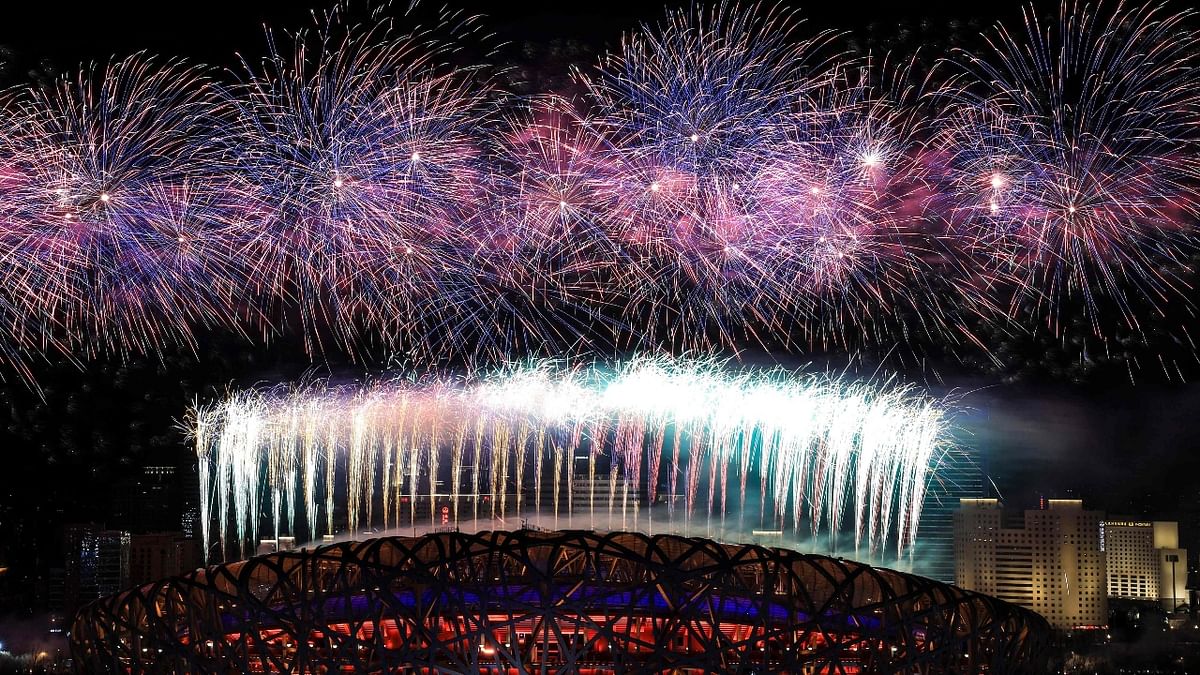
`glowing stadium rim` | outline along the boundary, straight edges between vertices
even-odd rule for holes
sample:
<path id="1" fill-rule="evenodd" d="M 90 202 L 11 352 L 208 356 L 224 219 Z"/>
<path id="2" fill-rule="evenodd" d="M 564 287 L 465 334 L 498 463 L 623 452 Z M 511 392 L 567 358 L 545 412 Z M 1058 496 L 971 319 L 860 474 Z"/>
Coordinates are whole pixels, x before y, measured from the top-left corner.
<path id="1" fill-rule="evenodd" d="M 354 386 L 293 386 L 243 391 L 193 411 L 192 422 L 202 486 L 202 529 L 206 548 L 218 542 L 226 552 L 256 542 L 263 522 L 274 532 L 314 540 L 323 535 L 358 534 L 371 528 L 464 527 L 489 530 L 513 517 L 560 527 L 627 527 L 730 532 L 743 537 L 754 531 L 826 538 L 832 548 L 840 535 L 874 552 L 912 550 L 930 470 L 947 446 L 947 410 L 942 403 L 908 386 L 855 382 L 833 376 L 798 372 L 730 370 L 711 360 L 669 360 L 642 357 L 610 368 L 571 369 L 548 361 L 456 379 L 395 379 Z"/>

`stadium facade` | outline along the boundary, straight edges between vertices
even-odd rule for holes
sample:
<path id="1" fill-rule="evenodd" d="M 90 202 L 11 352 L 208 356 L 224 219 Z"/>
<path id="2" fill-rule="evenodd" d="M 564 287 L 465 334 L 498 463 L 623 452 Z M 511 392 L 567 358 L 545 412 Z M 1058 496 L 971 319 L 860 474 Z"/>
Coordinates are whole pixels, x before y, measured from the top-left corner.
<path id="1" fill-rule="evenodd" d="M 637 673 L 783 672 L 798 673 L 1038 673 L 1044 668 L 1049 628 L 1039 615 L 996 599 L 927 579 L 840 559 L 752 545 L 721 544 L 706 539 L 624 532 L 524 531 L 444 532 L 415 537 L 388 537 L 268 554 L 171 578 L 99 600 L 80 611 L 71 634 L 72 655 L 81 672 L 182 673 L 186 672 Z"/>

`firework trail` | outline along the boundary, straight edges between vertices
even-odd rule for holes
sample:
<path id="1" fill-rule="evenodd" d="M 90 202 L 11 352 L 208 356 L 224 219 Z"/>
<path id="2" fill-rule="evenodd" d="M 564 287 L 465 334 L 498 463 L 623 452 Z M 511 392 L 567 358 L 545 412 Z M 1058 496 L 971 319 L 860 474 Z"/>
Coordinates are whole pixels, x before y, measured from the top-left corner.
<path id="1" fill-rule="evenodd" d="M 612 329 L 604 330 L 605 311 L 613 307 L 623 285 L 616 278 L 637 267 L 626 263 L 619 240 L 614 239 L 605 213 L 608 198 L 598 184 L 604 169 L 605 138 L 560 97 L 544 97 L 522 104 L 498 126 L 495 152 L 499 168 L 491 183 L 493 198 L 480 213 L 480 228 L 487 231 L 487 244 L 478 256 L 494 260 L 493 295 L 510 301 L 501 308 L 510 315 L 479 324 L 479 332 L 524 336 L 524 353 L 552 356 L 578 341 L 598 340 L 597 350 L 610 346 Z M 519 324 L 516 330 L 496 331 L 495 326 Z M 490 297 L 485 304 L 496 306 Z"/>
<path id="2" fill-rule="evenodd" d="M 556 518 L 630 517 L 665 500 L 680 526 L 716 520 L 731 527 L 776 527 L 834 536 L 852 522 L 853 543 L 878 551 L 890 540 L 899 553 L 908 550 L 914 540 L 929 471 L 945 448 L 946 410 L 941 403 L 903 386 L 866 384 L 804 373 L 729 371 L 714 362 L 639 358 L 612 369 L 567 370 L 547 362 L 456 380 L 394 380 L 354 387 L 302 387 L 240 392 L 194 411 L 191 424 L 201 467 L 205 537 L 232 549 L 256 540 L 260 526 L 309 538 L 375 526 L 435 524 L 443 504 L 453 525 L 481 518 L 552 514 Z M 577 488 L 591 491 L 584 505 L 562 498 Z M 756 505 L 746 508 L 752 479 L 763 487 Z"/>

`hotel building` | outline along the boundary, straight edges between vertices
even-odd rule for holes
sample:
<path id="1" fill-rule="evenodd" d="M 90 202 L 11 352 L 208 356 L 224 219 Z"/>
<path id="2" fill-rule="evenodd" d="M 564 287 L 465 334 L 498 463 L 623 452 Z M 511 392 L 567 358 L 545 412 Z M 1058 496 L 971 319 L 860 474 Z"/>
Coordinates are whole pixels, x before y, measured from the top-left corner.
<path id="1" fill-rule="evenodd" d="M 1081 500 L 1049 500 L 1044 510 L 1006 511 L 997 499 L 962 499 L 955 517 L 955 582 L 960 587 L 992 595 L 1042 614 L 1057 629 L 1106 626 L 1108 613 L 1105 553 L 1101 545 L 1103 513 L 1084 509 Z"/>
<path id="2" fill-rule="evenodd" d="M 1188 602 L 1188 593 L 1186 588 L 1187 566 L 1187 552 L 1179 547 L 1178 523 L 1174 522 L 1116 518 L 1103 521 L 1101 545 L 1107 558 L 1107 595 L 1112 598 L 1159 603 L 1164 610 L 1173 611 L 1181 604 Z"/>

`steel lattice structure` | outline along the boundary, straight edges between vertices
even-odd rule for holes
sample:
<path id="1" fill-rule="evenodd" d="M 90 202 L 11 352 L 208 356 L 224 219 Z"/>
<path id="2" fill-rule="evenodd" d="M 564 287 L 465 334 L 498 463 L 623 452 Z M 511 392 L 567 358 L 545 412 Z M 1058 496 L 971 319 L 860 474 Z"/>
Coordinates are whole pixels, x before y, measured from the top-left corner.
<path id="1" fill-rule="evenodd" d="M 264 555 L 171 578 L 97 601 L 79 612 L 71 634 L 72 654 L 81 672 L 289 672 L 566 673 L 571 672 L 1036 673 L 1044 666 L 1049 627 L 1039 615 L 995 599 L 923 578 L 833 558 L 759 546 L 721 544 L 706 539 L 636 533 L 544 532 L 523 530 L 381 538 Z"/>

